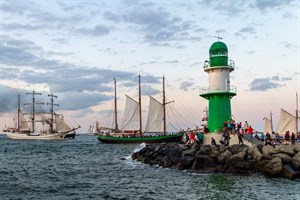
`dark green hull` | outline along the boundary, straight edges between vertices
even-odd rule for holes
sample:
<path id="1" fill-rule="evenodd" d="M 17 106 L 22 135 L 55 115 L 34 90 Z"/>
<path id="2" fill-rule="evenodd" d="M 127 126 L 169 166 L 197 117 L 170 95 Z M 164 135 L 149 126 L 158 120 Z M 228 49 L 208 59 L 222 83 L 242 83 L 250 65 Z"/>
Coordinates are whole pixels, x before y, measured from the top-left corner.
<path id="1" fill-rule="evenodd" d="M 97 136 L 97 138 L 100 142 L 105 143 L 114 143 L 118 144 L 134 143 L 153 143 L 172 142 L 180 142 L 182 137 L 182 134 L 176 134 L 172 135 L 166 135 L 147 137 L 143 137 L 137 138 L 139 137 L 131 138 L 122 138 L 109 136 L 101 135 Z"/>

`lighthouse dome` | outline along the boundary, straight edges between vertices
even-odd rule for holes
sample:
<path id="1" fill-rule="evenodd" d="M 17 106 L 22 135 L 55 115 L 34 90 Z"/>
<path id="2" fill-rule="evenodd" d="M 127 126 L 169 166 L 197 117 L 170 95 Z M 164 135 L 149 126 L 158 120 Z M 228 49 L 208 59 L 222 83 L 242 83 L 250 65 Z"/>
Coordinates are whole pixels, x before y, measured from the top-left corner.
<path id="1" fill-rule="evenodd" d="M 218 42 L 214 42 L 211 46 L 209 50 L 210 52 L 221 51 L 228 51 L 228 49 L 225 43 L 224 43 L 220 41 L 216 41 Z"/>
<path id="2" fill-rule="evenodd" d="M 209 50 L 210 60 L 210 65 L 211 67 L 222 66 L 228 66 L 228 50 L 226 44 L 220 41 L 217 41 L 212 44 Z"/>

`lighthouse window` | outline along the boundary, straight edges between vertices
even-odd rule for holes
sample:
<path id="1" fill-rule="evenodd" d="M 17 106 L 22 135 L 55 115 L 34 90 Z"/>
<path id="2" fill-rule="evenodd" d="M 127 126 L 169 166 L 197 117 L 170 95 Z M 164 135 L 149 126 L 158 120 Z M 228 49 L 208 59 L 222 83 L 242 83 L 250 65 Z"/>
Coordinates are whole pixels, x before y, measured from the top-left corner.
<path id="1" fill-rule="evenodd" d="M 214 52 L 210 53 L 210 57 L 219 57 L 223 56 L 227 57 L 228 56 L 228 52 L 226 51 L 216 51 L 218 52 Z"/>

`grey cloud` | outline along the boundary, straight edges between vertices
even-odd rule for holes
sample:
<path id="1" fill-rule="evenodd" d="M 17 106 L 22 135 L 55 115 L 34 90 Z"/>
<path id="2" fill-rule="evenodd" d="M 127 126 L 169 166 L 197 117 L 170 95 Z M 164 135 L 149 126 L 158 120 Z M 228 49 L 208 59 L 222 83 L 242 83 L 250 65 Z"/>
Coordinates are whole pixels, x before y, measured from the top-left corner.
<path id="1" fill-rule="evenodd" d="M 29 31 L 36 30 L 40 30 L 48 27 L 45 25 L 40 24 L 36 25 L 32 24 L 23 24 L 15 23 L 11 23 L 9 24 L 2 24 L 2 28 L 4 29 L 1 29 L 5 31 L 18 30 L 25 30 Z"/>
<path id="2" fill-rule="evenodd" d="M 61 94 L 62 98 L 68 102 L 71 102 L 64 108 L 77 110 L 82 109 L 108 99 L 111 97 L 102 94 L 105 93 L 113 92 L 113 77 L 116 77 L 118 81 L 136 84 L 138 79 L 136 74 L 134 72 L 118 71 L 93 67 L 81 66 L 69 63 L 64 63 L 59 61 L 46 59 L 35 55 L 31 52 L 32 49 L 36 49 L 38 55 L 42 55 L 46 54 L 43 50 L 30 41 L 14 40 L 8 38 L 6 43 L 1 43 L 3 52 L 1 55 L 0 64 L 0 76 L 1 80 L 12 79 L 16 80 L 21 80 L 29 84 L 43 83 L 47 85 L 51 91 Z M 4 94 L 1 86 L 1 94 L 2 102 L 4 101 L 2 110 L 9 110 L 14 106 L 7 106 L 8 101 L 3 98 L 7 97 L 11 98 L 12 95 L 8 92 Z M 149 75 L 142 76 L 142 82 L 154 84 L 160 83 L 160 79 Z M 145 94 L 155 94 L 159 92 L 148 85 L 143 89 Z M 6 90 L 13 90 L 11 87 Z M 18 48 L 16 44 L 21 44 Z"/>
<path id="3" fill-rule="evenodd" d="M 57 39 L 52 39 L 52 41 L 53 41 L 60 44 L 68 44 L 69 42 L 67 39 L 63 38 L 55 38 Z"/>
<path id="4" fill-rule="evenodd" d="M 91 29 L 87 28 L 85 28 L 77 29 L 78 32 L 86 35 L 95 36 L 101 36 L 109 34 L 109 33 L 112 29 L 112 27 L 108 27 L 104 25 L 98 25 Z"/>
<path id="5" fill-rule="evenodd" d="M 270 89 L 281 87 L 282 85 L 272 82 L 271 81 L 269 78 L 259 78 L 255 79 L 249 84 L 251 92 L 252 91 L 266 91 Z"/>
<path id="6" fill-rule="evenodd" d="M 182 90 L 187 91 L 190 87 L 194 85 L 194 83 L 189 81 L 183 81 L 182 83 L 181 81 L 180 88 Z"/>
<path id="7" fill-rule="evenodd" d="M 141 91 L 142 95 L 146 95 L 148 96 L 155 95 L 161 92 L 160 91 L 160 90 L 155 89 L 150 85 L 143 84 L 141 87 Z"/>
<path id="8" fill-rule="evenodd" d="M 292 44 L 292 43 L 286 41 L 282 41 L 281 43 L 280 41 L 280 45 L 281 45 L 288 49 L 295 48 L 297 48 L 297 45 L 296 44 Z"/>
<path id="9" fill-rule="evenodd" d="M 244 27 L 239 30 L 239 31 L 234 34 L 237 36 L 241 36 L 245 37 L 247 36 L 256 34 L 256 32 L 255 28 L 254 28 L 250 26 L 246 27 Z"/>
<path id="10" fill-rule="evenodd" d="M 281 0 L 255 0 L 254 4 L 251 4 L 252 7 L 259 9 L 259 10 L 264 11 L 268 9 L 271 9 L 284 6 L 289 5 L 293 2 L 296 2 L 293 0 L 283 0 L 285 1 Z"/>

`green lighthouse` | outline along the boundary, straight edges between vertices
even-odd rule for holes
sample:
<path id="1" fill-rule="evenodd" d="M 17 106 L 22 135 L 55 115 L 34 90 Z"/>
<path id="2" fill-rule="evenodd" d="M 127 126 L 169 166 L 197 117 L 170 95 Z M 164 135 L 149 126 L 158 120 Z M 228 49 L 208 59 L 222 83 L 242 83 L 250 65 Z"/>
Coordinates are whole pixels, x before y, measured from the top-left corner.
<path id="1" fill-rule="evenodd" d="M 204 71 L 209 74 L 209 86 L 200 89 L 200 96 L 208 100 L 209 101 L 208 112 L 208 128 L 210 133 L 222 132 L 224 122 L 232 118 L 231 109 L 231 105 L 230 101 L 232 97 L 236 95 L 236 87 L 230 85 L 230 78 L 229 74 L 234 70 L 234 61 L 228 59 L 228 49 L 225 43 L 218 41 L 212 44 L 209 50 L 209 54 L 210 60 L 204 62 Z"/>

